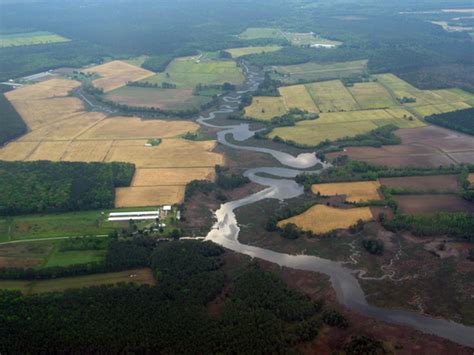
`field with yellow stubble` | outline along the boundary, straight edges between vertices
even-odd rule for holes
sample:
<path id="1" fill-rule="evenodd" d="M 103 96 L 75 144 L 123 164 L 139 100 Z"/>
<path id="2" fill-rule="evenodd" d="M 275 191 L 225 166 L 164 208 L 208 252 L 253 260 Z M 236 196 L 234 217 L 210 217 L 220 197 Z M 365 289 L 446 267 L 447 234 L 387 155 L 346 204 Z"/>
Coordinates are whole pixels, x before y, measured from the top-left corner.
<path id="1" fill-rule="evenodd" d="M 199 126 L 194 122 L 179 120 L 146 120 L 136 117 L 107 117 L 102 113 L 85 111 L 81 101 L 77 98 L 68 96 L 70 91 L 79 85 L 74 81 L 53 79 L 8 92 L 10 99 L 29 126 L 30 131 L 19 139 L 0 148 L 0 159 L 12 161 L 34 161 L 39 160 L 93 162 L 130 162 L 136 165 L 136 174 L 130 187 L 117 189 L 116 207 L 138 207 L 180 203 L 184 197 L 185 185 L 193 180 L 211 180 L 215 178 L 214 165 L 224 165 L 223 155 L 211 152 L 216 145 L 216 141 L 189 141 L 179 137 L 188 132 L 196 132 Z M 159 138 L 163 139 L 160 145 L 146 148 L 145 144 L 149 138 Z"/>
<path id="2" fill-rule="evenodd" d="M 325 206 L 327 205 L 315 205 L 302 214 L 290 218 L 279 222 L 278 226 L 282 227 L 286 224 L 291 223 L 306 231 L 310 231 L 317 234 L 321 234 L 340 229 L 346 229 L 357 223 L 358 220 L 368 221 L 374 219 L 371 211 L 368 207 L 345 209 L 341 209 Z"/>
<path id="3" fill-rule="evenodd" d="M 152 72 L 125 62 L 116 60 L 100 65 L 85 69 L 84 72 L 95 73 L 101 77 L 92 81 L 93 85 L 104 90 L 104 92 L 108 92 L 123 86 L 128 82 L 138 81 L 156 74 Z"/>
<path id="4" fill-rule="evenodd" d="M 324 196 L 346 195 L 346 201 L 355 203 L 362 202 L 366 202 L 372 200 L 381 200 L 380 196 L 378 192 L 381 184 L 377 181 L 362 181 L 358 182 L 329 183 L 312 185 L 312 192 Z"/>

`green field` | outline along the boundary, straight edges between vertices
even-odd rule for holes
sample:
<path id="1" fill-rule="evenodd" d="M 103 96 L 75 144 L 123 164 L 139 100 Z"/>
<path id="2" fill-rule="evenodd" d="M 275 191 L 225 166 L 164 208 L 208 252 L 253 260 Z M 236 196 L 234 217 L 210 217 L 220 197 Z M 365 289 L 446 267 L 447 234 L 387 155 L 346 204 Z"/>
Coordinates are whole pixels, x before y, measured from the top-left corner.
<path id="1" fill-rule="evenodd" d="M 24 46 L 31 45 L 52 43 L 65 42 L 69 41 L 69 39 L 53 33 L 48 32 L 36 31 L 38 32 L 33 32 L 10 34 L 0 34 L 0 48 L 16 46 Z"/>
<path id="2" fill-rule="evenodd" d="M 245 55 L 260 53 L 272 52 L 280 50 L 283 47 L 279 46 L 254 46 L 250 47 L 246 47 L 236 48 L 226 49 L 225 51 L 231 54 L 233 58 L 238 58 Z"/>
<path id="3" fill-rule="evenodd" d="M 139 67 L 141 67 L 144 62 L 150 57 L 146 55 L 139 55 L 141 56 L 133 57 L 129 58 L 125 60 L 121 60 L 129 64 Z"/>
<path id="4" fill-rule="evenodd" d="M 52 254 L 47 260 L 43 267 L 55 267 L 60 266 L 62 267 L 77 264 L 84 264 L 94 262 L 99 262 L 103 260 L 105 254 L 105 250 L 92 250 L 70 251 L 65 251 L 55 250 Z"/>
<path id="5" fill-rule="evenodd" d="M 348 88 L 353 97 L 362 109 L 367 109 L 384 108 L 398 106 L 398 103 L 394 100 L 390 94 L 383 86 L 376 82 L 368 82 L 364 83 L 356 83 L 351 87 Z"/>
<path id="6" fill-rule="evenodd" d="M 362 74 L 365 70 L 367 64 L 367 60 L 361 60 L 357 61 L 343 62 L 327 64 L 322 64 L 311 62 L 297 65 L 279 66 L 272 67 L 276 72 L 271 74 L 274 79 L 278 79 L 287 84 L 316 81 L 346 78 L 349 77 Z"/>
<path id="7" fill-rule="evenodd" d="M 155 285 L 155 281 L 151 269 L 136 269 L 126 271 L 110 273 L 106 273 L 83 276 L 61 278 L 49 280 L 35 281 L 18 281 L 0 280 L 0 289 L 19 290 L 26 294 L 50 292 L 60 292 L 69 289 L 95 286 L 102 285 L 111 285 L 121 283 L 131 283 Z"/>
<path id="8" fill-rule="evenodd" d="M 424 123 L 413 117 L 409 112 L 402 109 L 392 109 L 390 110 L 372 110 L 345 112 L 329 113 L 321 113 L 319 119 L 315 120 L 309 120 L 297 122 L 295 126 L 275 128 L 269 135 L 270 138 L 278 136 L 285 140 L 290 140 L 304 145 L 313 146 L 317 145 L 327 139 L 331 140 L 335 140 L 347 137 L 352 137 L 359 134 L 367 133 L 378 128 L 389 124 L 393 124 L 401 128 L 421 127 Z"/>
<path id="9" fill-rule="evenodd" d="M 111 91 L 106 94 L 105 98 L 112 101 L 131 106 L 146 107 L 153 107 L 165 110 L 177 110 L 198 109 L 203 105 L 210 102 L 211 98 L 203 95 L 197 96 L 193 95 L 193 90 L 189 88 L 183 89 L 173 89 L 151 88 L 129 86 L 125 86 Z"/>
<path id="10" fill-rule="evenodd" d="M 331 81 L 307 84 L 306 87 L 311 96 L 321 112 L 348 111 L 361 109 L 351 94 L 341 82 L 337 80 Z"/>
<path id="11" fill-rule="evenodd" d="M 257 27 L 255 28 L 248 28 L 243 32 L 239 35 L 239 38 L 248 40 L 265 38 L 266 39 L 283 39 L 285 38 L 281 30 L 274 28 L 263 28 Z"/>
<path id="12" fill-rule="evenodd" d="M 171 62 L 163 73 L 159 73 L 153 76 L 147 78 L 141 81 L 157 84 L 161 84 L 164 82 L 175 84 L 178 88 L 193 88 L 200 83 L 205 85 L 229 83 L 238 85 L 243 83 L 245 79 L 241 70 L 234 61 L 223 61 L 207 60 L 203 61 L 197 57 L 183 57 L 175 59 Z"/>
<path id="13" fill-rule="evenodd" d="M 270 120 L 275 117 L 284 116 L 288 111 L 288 110 L 282 97 L 253 97 L 251 105 L 246 107 L 244 113 L 246 117 L 262 120 Z"/>
<path id="14" fill-rule="evenodd" d="M 449 112 L 471 107 L 474 103 L 474 95 L 459 89 L 435 90 L 420 90 L 392 74 L 384 74 L 380 75 L 375 75 L 376 80 L 391 92 L 396 98 L 409 98 L 416 99 L 416 102 L 404 104 L 419 115 L 425 117 L 432 114 Z"/>

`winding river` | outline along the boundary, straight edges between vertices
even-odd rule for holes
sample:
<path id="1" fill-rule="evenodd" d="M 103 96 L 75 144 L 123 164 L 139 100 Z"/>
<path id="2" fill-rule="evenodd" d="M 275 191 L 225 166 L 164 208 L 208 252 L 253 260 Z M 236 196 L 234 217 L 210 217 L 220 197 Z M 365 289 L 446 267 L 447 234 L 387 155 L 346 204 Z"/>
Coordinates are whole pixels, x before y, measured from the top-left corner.
<path id="1" fill-rule="evenodd" d="M 413 311 L 384 309 L 369 305 L 357 278 L 355 271 L 346 267 L 341 263 L 314 256 L 284 254 L 261 248 L 241 244 L 238 239 L 240 229 L 234 213 L 234 209 L 266 199 L 274 199 L 283 200 L 297 197 L 304 193 L 304 189 L 293 180 L 296 176 L 306 169 L 314 167 L 319 163 L 322 169 L 327 168 L 328 164 L 317 159 L 314 153 L 304 153 L 295 157 L 286 153 L 264 148 L 236 145 L 227 141 L 226 137 L 231 134 L 235 141 L 242 142 L 252 137 L 256 132 L 250 130 L 249 124 L 244 124 L 225 126 L 217 126 L 209 123 L 219 115 L 224 115 L 235 111 L 240 100 L 240 95 L 256 89 L 259 83 L 263 79 L 260 74 L 254 72 L 243 63 L 247 81 L 242 90 L 233 95 L 223 96 L 223 104 L 218 110 L 211 113 L 206 117 L 201 116 L 196 121 L 202 125 L 220 129 L 217 135 L 219 142 L 234 149 L 270 154 L 283 165 L 289 168 L 265 167 L 250 169 L 244 173 L 250 180 L 268 188 L 241 199 L 222 204 L 215 214 L 217 221 L 206 238 L 230 250 L 253 257 L 262 259 L 285 267 L 302 270 L 318 272 L 328 275 L 335 290 L 339 302 L 353 310 L 377 320 L 396 324 L 407 325 L 423 332 L 435 335 L 469 347 L 474 347 L 474 327 L 470 327 L 451 321 L 430 317 Z M 259 176 L 258 173 L 279 177 L 275 179 Z"/>

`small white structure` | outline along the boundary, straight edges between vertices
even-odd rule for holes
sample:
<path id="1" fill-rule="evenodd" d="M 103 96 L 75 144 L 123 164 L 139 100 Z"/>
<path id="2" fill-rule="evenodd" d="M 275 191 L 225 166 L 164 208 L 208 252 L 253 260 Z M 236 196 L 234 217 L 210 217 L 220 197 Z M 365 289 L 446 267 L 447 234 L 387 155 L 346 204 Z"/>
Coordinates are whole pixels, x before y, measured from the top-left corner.
<path id="1" fill-rule="evenodd" d="M 159 218 L 159 212 L 158 210 L 156 211 L 150 211 L 128 212 L 118 212 L 110 213 L 109 216 L 108 221 L 127 221 L 132 220 L 136 221 L 145 220 L 155 220 Z"/>
<path id="2" fill-rule="evenodd" d="M 181 218 L 181 214 L 180 210 L 178 210 L 176 215 L 176 219 L 179 221 Z"/>
<path id="3" fill-rule="evenodd" d="M 169 212 L 172 211 L 172 206 L 168 205 L 164 205 L 166 206 L 163 206 L 163 211 Z"/>

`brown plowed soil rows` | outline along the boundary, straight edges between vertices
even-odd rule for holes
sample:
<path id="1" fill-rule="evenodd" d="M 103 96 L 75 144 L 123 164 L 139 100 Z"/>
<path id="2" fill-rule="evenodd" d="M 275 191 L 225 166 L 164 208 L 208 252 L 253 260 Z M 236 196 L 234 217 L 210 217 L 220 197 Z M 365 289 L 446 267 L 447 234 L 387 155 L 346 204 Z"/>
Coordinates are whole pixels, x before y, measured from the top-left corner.
<path id="1" fill-rule="evenodd" d="M 431 191 L 454 192 L 459 191 L 459 181 L 457 175 L 438 175 L 434 176 L 423 176 L 403 177 L 383 178 L 379 179 L 381 185 L 384 185 L 390 188 L 406 188 L 412 190 L 427 192 Z"/>
<path id="2" fill-rule="evenodd" d="M 419 128 L 401 129 L 397 130 L 396 133 L 402 140 L 402 144 L 391 146 L 383 146 L 379 148 L 369 147 L 349 147 L 343 152 L 331 153 L 327 155 L 330 159 L 342 155 L 348 155 L 351 159 L 366 161 L 378 165 L 384 165 L 394 167 L 407 166 L 430 167 L 447 166 L 460 163 L 474 163 L 474 137 L 466 135 L 435 126 L 428 126 Z"/>
<path id="3" fill-rule="evenodd" d="M 448 212 L 474 212 L 474 204 L 467 201 L 455 195 L 402 195 L 393 197 L 400 203 L 400 209 L 402 213 L 408 213 L 412 214 L 419 213 Z"/>

